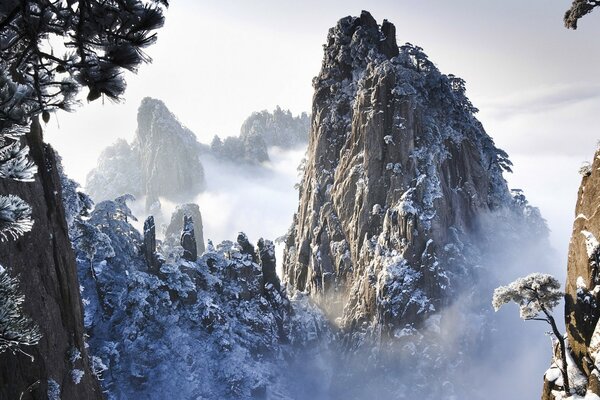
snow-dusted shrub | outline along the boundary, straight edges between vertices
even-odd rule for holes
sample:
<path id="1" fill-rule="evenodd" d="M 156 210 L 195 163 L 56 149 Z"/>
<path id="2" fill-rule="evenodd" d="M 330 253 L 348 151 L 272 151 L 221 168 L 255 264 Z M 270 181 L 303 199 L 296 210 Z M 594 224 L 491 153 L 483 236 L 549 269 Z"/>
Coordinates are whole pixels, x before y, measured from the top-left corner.
<path id="1" fill-rule="evenodd" d="M 5 351 L 18 352 L 24 352 L 20 347 L 27 346 L 32 346 L 37 344 L 41 337 L 39 329 L 23 312 L 22 307 L 25 297 L 18 292 L 18 283 L 17 279 L 10 277 L 5 269 L 0 266 L 0 353 Z"/>

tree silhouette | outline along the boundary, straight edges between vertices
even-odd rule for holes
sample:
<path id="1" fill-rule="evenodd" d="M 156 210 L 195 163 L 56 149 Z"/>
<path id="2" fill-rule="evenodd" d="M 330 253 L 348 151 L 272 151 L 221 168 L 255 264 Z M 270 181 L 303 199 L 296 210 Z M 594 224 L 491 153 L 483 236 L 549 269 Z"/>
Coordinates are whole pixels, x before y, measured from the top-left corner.
<path id="1" fill-rule="evenodd" d="M 594 8 L 600 6 L 600 1 L 596 0 L 574 0 L 569 10 L 567 10 L 564 16 L 564 23 L 567 28 L 575 30 L 577 29 L 579 19 L 588 14 L 592 12 Z"/>

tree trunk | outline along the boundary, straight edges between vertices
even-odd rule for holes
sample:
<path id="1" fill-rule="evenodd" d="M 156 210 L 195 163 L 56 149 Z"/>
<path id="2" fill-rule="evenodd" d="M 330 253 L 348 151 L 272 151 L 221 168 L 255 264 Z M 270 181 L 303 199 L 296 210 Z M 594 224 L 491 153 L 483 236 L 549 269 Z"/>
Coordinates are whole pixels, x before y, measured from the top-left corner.
<path id="1" fill-rule="evenodd" d="M 542 309 L 547 316 L 550 324 L 552 328 L 554 335 L 556 336 L 559 343 L 561 355 L 562 367 L 561 371 L 562 373 L 564 390 L 567 395 L 570 394 L 570 387 L 569 383 L 567 367 L 568 367 L 566 356 L 566 349 L 564 337 L 560 333 L 556 325 L 554 318 L 542 307 Z"/>

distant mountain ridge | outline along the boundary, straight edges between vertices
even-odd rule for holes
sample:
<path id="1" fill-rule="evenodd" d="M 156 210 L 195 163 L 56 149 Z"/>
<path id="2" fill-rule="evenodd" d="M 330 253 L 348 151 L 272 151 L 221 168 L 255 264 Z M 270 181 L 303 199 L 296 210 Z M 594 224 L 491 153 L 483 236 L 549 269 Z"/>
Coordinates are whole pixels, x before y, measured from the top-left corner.
<path id="1" fill-rule="evenodd" d="M 160 197 L 178 201 L 190 194 L 198 194 L 206 188 L 206 180 L 202 160 L 207 157 L 212 157 L 220 162 L 240 164 L 259 164 L 269 160 L 268 147 L 276 146 L 288 149 L 306 145 L 308 134 L 308 117 L 306 112 L 295 118 L 291 113 L 278 107 L 271 113 L 264 111 L 252 114 L 242 125 L 240 136 L 221 138 L 216 135 L 210 145 L 199 143 L 194 133 L 187 128 L 171 113 L 163 102 L 156 99 L 144 98 L 138 110 L 136 135 L 131 145 L 121 138 L 103 150 L 98 160 L 98 165 L 88 174 L 85 187 L 90 196 L 96 201 L 112 199 L 129 192 L 135 196 L 146 196 L 147 209 L 151 209 Z"/>

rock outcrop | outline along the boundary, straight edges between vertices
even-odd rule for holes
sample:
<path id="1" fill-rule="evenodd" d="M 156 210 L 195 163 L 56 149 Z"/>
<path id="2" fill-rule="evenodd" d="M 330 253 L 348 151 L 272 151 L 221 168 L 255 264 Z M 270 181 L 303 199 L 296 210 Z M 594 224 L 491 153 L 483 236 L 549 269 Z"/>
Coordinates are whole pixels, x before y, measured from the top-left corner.
<path id="1" fill-rule="evenodd" d="M 598 241 L 600 237 L 600 150 L 595 153 L 592 164 L 581 169 L 583 177 L 578 193 L 572 234 L 569 246 L 565 304 L 565 322 L 570 354 L 573 362 L 569 376 L 575 379 L 569 384 L 580 394 L 590 393 L 600 397 L 600 326 L 598 322 L 600 318 L 600 270 L 600 245 Z M 545 375 L 543 400 L 555 399 L 552 389 L 560 389 L 560 381 L 551 373 L 552 367 Z"/>
<path id="2" fill-rule="evenodd" d="M 183 222 L 183 228 L 181 234 L 180 243 L 183 250 L 183 258 L 189 261 L 196 261 L 198 255 L 194 229 L 194 224 L 193 220 L 191 216 L 184 215 Z"/>
<path id="3" fill-rule="evenodd" d="M 321 72 L 314 80 L 312 126 L 306 167 L 300 190 L 300 204 L 286 243 L 284 270 L 286 279 L 294 288 L 308 292 L 348 330 L 377 325 L 390 335 L 407 328 L 414 329 L 428 317 L 450 303 L 465 284 L 470 285 L 476 260 L 466 258 L 474 239 L 482 230 L 482 219 L 499 210 L 512 208 L 513 201 L 501 173 L 510 165 L 505 153 L 498 149 L 473 114 L 476 110 L 465 96 L 463 80 L 441 74 L 420 48 L 407 44 L 399 49 L 395 42 L 395 27 L 385 20 L 381 28 L 369 13 L 363 12 L 359 18 L 345 17 L 329 32 Z"/>
<path id="4" fill-rule="evenodd" d="M 170 222 L 165 233 L 165 241 L 172 244 L 180 239 L 182 230 L 184 226 L 183 223 L 185 215 L 191 217 L 193 221 L 196 245 L 196 252 L 199 256 L 204 253 L 205 249 L 204 241 L 202 216 L 198 205 L 193 203 L 188 203 L 177 206 L 171 217 Z"/>
<path id="5" fill-rule="evenodd" d="M 80 296 L 76 262 L 69 238 L 64 206 L 61 197 L 61 183 L 54 150 L 42 141 L 42 128 L 35 119 L 26 138 L 32 157 L 39 169 L 34 182 L 24 184 L 0 179 L 0 192 L 16 194 L 32 206 L 35 223 L 31 231 L 15 242 L 0 243 L 0 264 L 6 268 L 10 275 L 18 277 L 20 290 L 25 297 L 24 310 L 40 328 L 42 338 L 38 345 L 24 349 L 33 359 L 23 354 L 4 353 L 0 355 L 0 399 L 47 399 L 50 392 L 56 393 L 64 400 L 91 399 L 102 399 L 103 395 L 92 369 L 84 337 L 83 310 Z"/>

